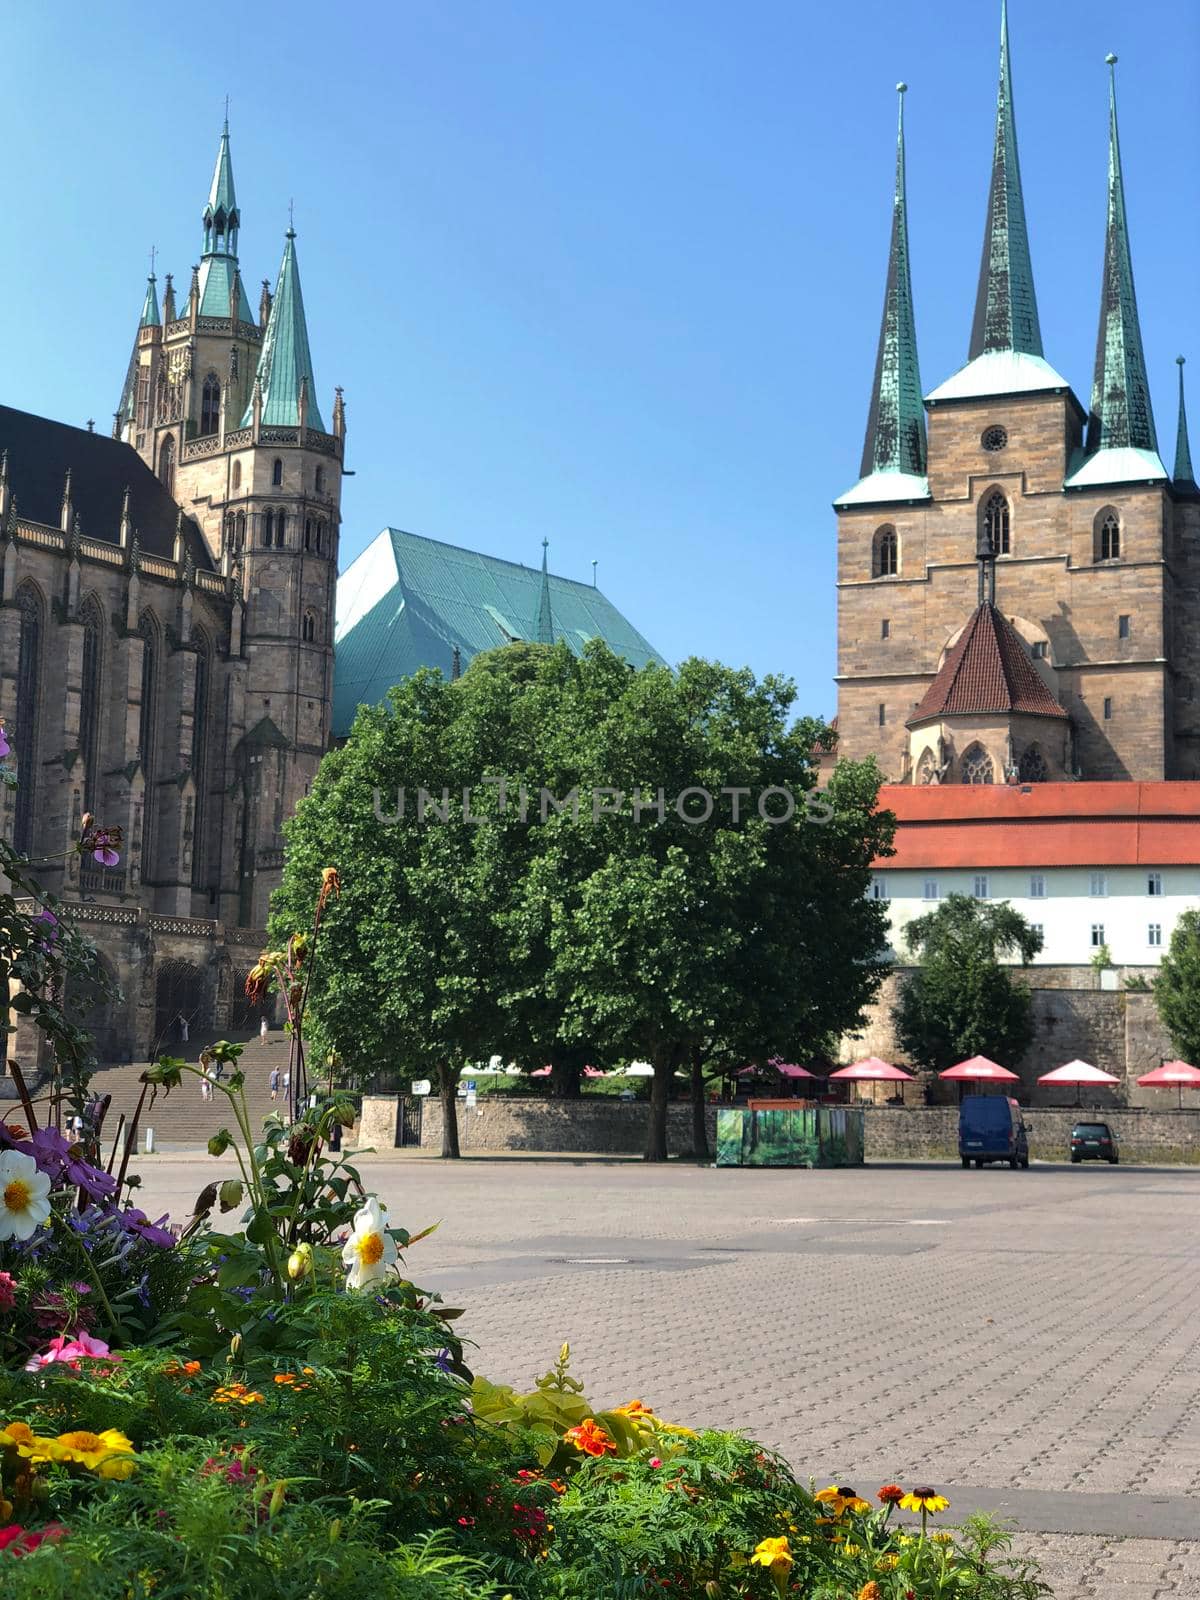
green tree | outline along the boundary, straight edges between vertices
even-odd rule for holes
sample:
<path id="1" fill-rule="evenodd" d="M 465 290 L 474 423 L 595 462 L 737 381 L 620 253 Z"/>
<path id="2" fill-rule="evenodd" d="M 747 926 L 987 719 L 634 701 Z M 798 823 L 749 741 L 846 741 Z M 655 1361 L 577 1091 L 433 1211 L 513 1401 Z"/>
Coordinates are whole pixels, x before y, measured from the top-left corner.
<path id="1" fill-rule="evenodd" d="M 988 903 L 963 895 L 949 895 L 937 909 L 907 924 L 904 940 L 920 965 L 905 979 L 893 1014 L 898 1040 L 911 1059 L 933 1071 L 941 1071 L 967 1057 L 981 1053 L 1006 1064 L 1020 1059 L 1032 1040 L 1031 999 L 1028 987 L 1001 964 L 1001 956 L 1017 957 L 1027 964 L 1042 947 L 1042 936 L 1008 902 Z"/>
<path id="2" fill-rule="evenodd" d="M 1180 1058 L 1192 1062 L 1200 1062 L 1200 911 L 1190 910 L 1181 914 L 1172 933 L 1169 947 L 1153 985 L 1158 1014 Z"/>

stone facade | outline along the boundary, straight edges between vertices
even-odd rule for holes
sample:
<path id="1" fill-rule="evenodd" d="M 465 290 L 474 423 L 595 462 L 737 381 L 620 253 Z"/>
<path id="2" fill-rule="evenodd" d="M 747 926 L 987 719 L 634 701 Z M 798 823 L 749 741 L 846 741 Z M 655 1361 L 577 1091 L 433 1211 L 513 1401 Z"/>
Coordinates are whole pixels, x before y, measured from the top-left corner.
<path id="1" fill-rule="evenodd" d="M 462 1101 L 457 1104 L 460 1147 L 463 1152 L 490 1150 L 597 1153 L 640 1155 L 645 1148 L 649 1108 L 645 1102 L 622 1102 L 607 1096 L 582 1097 L 572 1102 L 501 1096 L 482 1096 L 473 1110 L 468 1111 Z M 671 1155 L 686 1154 L 692 1150 L 692 1110 L 690 1104 L 672 1104 L 668 1109 L 668 1148 Z M 422 1103 L 421 1148 L 440 1150 L 443 1137 L 440 1101 L 430 1096 Z M 710 1149 L 715 1148 L 716 1106 L 706 1107 L 706 1125 Z M 367 1105 L 364 1099 L 363 1126 L 367 1126 Z"/>

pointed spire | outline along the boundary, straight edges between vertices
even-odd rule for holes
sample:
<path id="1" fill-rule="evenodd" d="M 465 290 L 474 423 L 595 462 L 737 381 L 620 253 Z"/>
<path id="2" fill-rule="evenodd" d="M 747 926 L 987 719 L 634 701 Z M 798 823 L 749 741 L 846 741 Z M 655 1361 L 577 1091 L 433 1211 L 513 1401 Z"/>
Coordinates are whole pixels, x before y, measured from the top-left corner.
<path id="1" fill-rule="evenodd" d="M 1015 126 L 1006 0 L 1001 3 L 1000 64 L 993 163 L 976 306 L 969 353 L 970 360 L 990 351 L 1020 352 L 1040 357 L 1043 352 L 1028 241 Z"/>
<path id="2" fill-rule="evenodd" d="M 268 279 L 262 279 L 259 313 L 259 324 L 264 330 L 269 320 L 272 298 Z"/>
<path id="3" fill-rule="evenodd" d="M 860 484 L 842 499 L 883 500 L 924 497 L 927 493 L 925 427 L 910 276 L 903 107 L 907 84 L 898 83 L 899 106 L 894 195 L 887 279 L 872 394 L 862 459 Z"/>
<path id="4" fill-rule="evenodd" d="M 204 255 L 223 254 L 237 258 L 237 237 L 240 221 L 235 192 L 230 151 L 228 121 L 226 117 L 221 136 L 208 199 L 203 215 L 204 231 Z"/>
<path id="5" fill-rule="evenodd" d="M 1119 142 L 1115 93 L 1115 54 L 1105 57 L 1110 69 L 1108 191 L 1105 251 L 1097 350 L 1086 448 L 1089 455 L 1104 449 L 1131 449 L 1157 453 L 1157 443 L 1134 288 Z"/>
<path id="6" fill-rule="evenodd" d="M 173 279 L 173 275 L 169 273 L 165 275 L 165 284 L 163 304 L 163 320 L 167 323 L 176 320 L 176 306 Z"/>
<path id="7" fill-rule="evenodd" d="M 548 546 L 548 539 L 544 538 L 541 574 L 541 586 L 539 610 L 537 625 L 536 642 L 543 644 L 554 644 L 554 634 L 547 560 Z"/>
<path id="8" fill-rule="evenodd" d="M 318 432 L 325 431 L 315 397 L 316 392 L 295 248 L 295 231 L 289 228 L 257 370 L 257 378 L 262 390 L 262 423 L 269 426 L 298 427 L 302 384 L 307 379 L 306 424 Z M 249 426 L 253 420 L 253 400 L 242 420 L 242 426 Z"/>
<path id="9" fill-rule="evenodd" d="M 1176 359 L 1179 371 L 1178 417 L 1173 479 L 1178 487 L 1194 490 L 1196 486 L 1189 441 L 1184 386 L 1184 374 L 1185 356 L 1179 355 Z"/>
<path id="10" fill-rule="evenodd" d="M 161 326 L 155 274 L 151 272 L 148 277 L 143 306 L 139 323 L 140 328 Z"/>

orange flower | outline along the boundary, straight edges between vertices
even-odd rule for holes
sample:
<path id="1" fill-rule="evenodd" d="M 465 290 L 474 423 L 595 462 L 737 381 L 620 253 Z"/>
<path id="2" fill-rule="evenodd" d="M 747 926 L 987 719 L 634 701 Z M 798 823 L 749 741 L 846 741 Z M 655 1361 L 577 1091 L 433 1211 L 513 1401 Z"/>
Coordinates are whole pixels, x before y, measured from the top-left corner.
<path id="1" fill-rule="evenodd" d="M 892 1482 L 881 1487 L 876 1495 L 880 1502 L 887 1505 L 897 1505 L 903 1497 L 904 1491 L 902 1487 Z"/>
<path id="2" fill-rule="evenodd" d="M 639 1399 L 634 1399 L 622 1406 L 614 1408 L 616 1414 L 631 1418 L 654 1417 L 653 1409 L 647 1406 Z"/>
<path id="3" fill-rule="evenodd" d="M 170 1377 L 186 1376 L 190 1377 L 199 1374 L 201 1370 L 201 1363 L 195 1360 L 191 1360 L 181 1364 L 177 1360 L 171 1359 L 162 1370 L 164 1375 Z"/>
<path id="4" fill-rule="evenodd" d="M 219 1404 L 239 1404 L 244 1406 L 256 1403 L 264 1403 L 264 1396 L 260 1393 L 249 1389 L 245 1384 L 238 1383 L 219 1386 L 213 1393 L 212 1400 Z"/>
<path id="5" fill-rule="evenodd" d="M 336 867 L 327 867 L 323 870 L 318 905 L 318 909 L 322 908 L 330 894 L 340 897 L 340 877 Z"/>
<path id="6" fill-rule="evenodd" d="M 601 1457 L 609 1453 L 616 1453 L 617 1447 L 610 1435 L 591 1418 L 586 1418 L 583 1423 L 568 1430 L 564 1436 L 567 1442 L 574 1444 L 577 1449 L 590 1456 Z"/>
<path id="7" fill-rule="evenodd" d="M 858 1600 L 881 1600 L 881 1591 L 877 1582 L 870 1580 L 860 1589 L 858 1596 Z"/>

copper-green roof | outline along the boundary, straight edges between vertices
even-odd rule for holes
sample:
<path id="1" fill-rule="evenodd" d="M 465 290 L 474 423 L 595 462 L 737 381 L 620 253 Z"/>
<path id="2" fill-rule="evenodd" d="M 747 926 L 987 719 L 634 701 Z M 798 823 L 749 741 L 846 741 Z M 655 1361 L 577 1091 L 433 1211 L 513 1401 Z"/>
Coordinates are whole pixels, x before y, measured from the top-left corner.
<path id="1" fill-rule="evenodd" d="M 1176 446 L 1173 477 L 1177 487 L 1194 490 L 1196 486 L 1189 441 L 1183 374 L 1185 357 L 1181 355 L 1176 358 L 1179 370 L 1178 414 Z"/>
<path id="2" fill-rule="evenodd" d="M 452 675 L 456 648 L 463 668 L 475 654 L 517 639 L 538 642 L 547 598 L 554 641 L 564 640 L 578 654 L 589 640 L 598 637 L 636 668 L 663 659 L 595 586 L 393 528 L 384 529 L 338 579 L 333 724 L 334 737 L 348 735 L 358 705 L 381 703 L 392 686 L 424 667 L 438 667 L 448 680 Z"/>
<path id="3" fill-rule="evenodd" d="M 230 316 L 230 296 L 238 266 L 236 257 L 225 254 L 208 254 L 202 258 L 199 275 L 200 300 L 199 316 L 226 318 Z M 244 287 L 238 275 L 238 301 L 237 320 L 249 323 L 255 322 Z"/>
<path id="4" fill-rule="evenodd" d="M 289 228 L 286 237 L 285 248 L 257 370 L 257 379 L 262 395 L 262 422 L 266 426 L 298 427 L 301 384 L 306 377 L 308 389 L 307 425 L 315 430 L 325 431 L 317 400 L 295 246 L 295 231 Z M 243 427 L 253 423 L 253 396 L 242 420 Z"/>
<path id="5" fill-rule="evenodd" d="M 148 278 L 139 327 L 160 326 L 161 320 L 157 296 L 155 275 L 151 273 Z"/>

